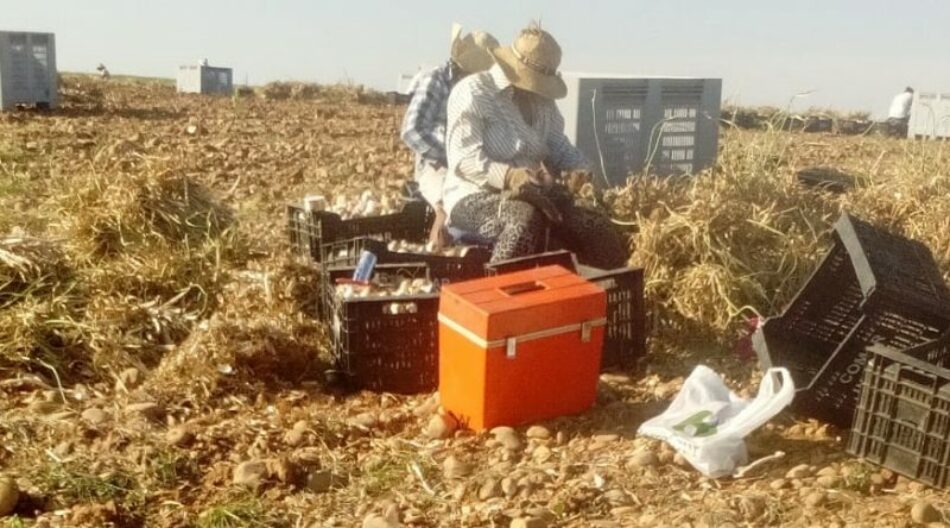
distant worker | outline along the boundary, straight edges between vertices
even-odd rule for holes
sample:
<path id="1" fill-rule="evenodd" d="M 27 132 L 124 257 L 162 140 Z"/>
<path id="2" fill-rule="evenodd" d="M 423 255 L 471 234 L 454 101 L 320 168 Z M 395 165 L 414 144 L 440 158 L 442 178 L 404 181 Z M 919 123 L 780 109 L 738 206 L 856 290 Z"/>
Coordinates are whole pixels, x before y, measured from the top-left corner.
<path id="1" fill-rule="evenodd" d="M 442 206 L 442 190 L 446 174 L 447 162 L 445 143 L 447 104 L 451 90 L 456 83 L 468 75 L 484 71 L 491 67 L 494 63 L 490 50 L 498 46 L 498 41 L 488 33 L 476 31 L 464 36 L 460 25 L 453 23 L 452 32 L 450 59 L 446 64 L 415 76 L 409 88 L 411 100 L 402 125 L 401 137 L 405 143 L 415 154 L 415 179 L 423 197 L 435 210 L 436 218 L 430 232 L 430 241 L 439 246 L 445 245 L 445 227 L 447 216 Z"/>
<path id="2" fill-rule="evenodd" d="M 907 134 L 913 100 L 914 92 L 913 88 L 907 87 L 903 92 L 894 97 L 889 110 L 887 125 L 889 135 L 905 137 Z"/>
<path id="3" fill-rule="evenodd" d="M 106 79 L 110 79 L 111 75 L 109 71 L 104 64 L 100 63 L 96 69 L 100 74 L 101 78 Z"/>

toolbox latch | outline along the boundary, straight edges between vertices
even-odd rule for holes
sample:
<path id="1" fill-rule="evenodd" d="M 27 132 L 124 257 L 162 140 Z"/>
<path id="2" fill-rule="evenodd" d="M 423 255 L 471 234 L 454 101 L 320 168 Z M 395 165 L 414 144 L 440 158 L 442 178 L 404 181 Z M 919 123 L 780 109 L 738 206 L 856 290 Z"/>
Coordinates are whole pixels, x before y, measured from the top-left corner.
<path id="1" fill-rule="evenodd" d="M 515 337 L 510 337 L 505 339 L 506 351 L 506 357 L 509 359 L 513 359 L 516 357 L 517 347 L 517 342 Z"/>
<path id="2" fill-rule="evenodd" d="M 587 343 L 591 341 L 591 337 L 592 323 L 590 322 L 581 322 L 581 339 L 582 343 Z"/>

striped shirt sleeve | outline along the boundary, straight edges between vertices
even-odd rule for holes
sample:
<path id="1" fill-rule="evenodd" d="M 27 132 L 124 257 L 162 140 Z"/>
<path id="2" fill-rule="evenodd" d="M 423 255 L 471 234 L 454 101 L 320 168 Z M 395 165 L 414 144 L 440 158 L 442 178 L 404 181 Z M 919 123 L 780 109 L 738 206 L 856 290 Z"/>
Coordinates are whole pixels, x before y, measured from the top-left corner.
<path id="1" fill-rule="evenodd" d="M 549 104 L 547 110 L 549 116 L 550 114 L 551 124 L 546 141 L 549 152 L 547 160 L 560 170 L 565 171 L 589 169 L 589 163 L 585 156 L 568 139 L 564 133 L 564 119 L 554 104 Z"/>
<path id="2" fill-rule="evenodd" d="M 440 70 L 434 70 L 417 79 L 412 97 L 403 122 L 401 137 L 407 146 L 418 155 L 441 164 L 445 162 L 446 157 L 444 139 L 445 123 L 439 122 L 443 114 L 440 107 L 445 104 L 450 89 L 437 73 Z"/>
<path id="3" fill-rule="evenodd" d="M 505 178 L 509 168 L 508 164 L 491 160 L 486 154 L 485 147 L 487 129 L 484 114 L 481 110 L 481 103 L 477 94 L 473 94 L 469 89 L 453 90 L 449 98 L 447 122 L 447 148 L 449 171 L 458 177 L 471 182 L 480 187 L 490 186 L 500 190 L 504 188 Z"/>

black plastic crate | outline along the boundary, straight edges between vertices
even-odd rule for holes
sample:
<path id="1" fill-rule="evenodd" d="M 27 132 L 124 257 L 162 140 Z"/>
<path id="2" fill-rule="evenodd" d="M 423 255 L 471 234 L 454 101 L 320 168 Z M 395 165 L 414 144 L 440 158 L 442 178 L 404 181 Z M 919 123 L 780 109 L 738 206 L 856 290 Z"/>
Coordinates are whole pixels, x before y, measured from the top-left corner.
<path id="1" fill-rule="evenodd" d="M 349 388 L 406 394 L 434 391 L 438 383 L 438 293 L 421 295 L 375 298 L 332 299 L 330 306 L 334 361 L 337 369 L 344 374 Z M 429 276 L 424 265 L 378 265 L 375 271 L 376 275 L 390 274 L 399 277 L 412 278 Z M 355 268 L 347 266 L 327 269 L 332 281 L 339 277 L 350 277 Z"/>
<path id="2" fill-rule="evenodd" d="M 419 242 L 426 240 L 431 219 L 429 208 L 424 202 L 412 201 L 406 203 L 401 211 L 393 214 L 343 220 L 338 214 L 325 211 L 306 212 L 303 207 L 294 205 L 287 206 L 288 231 L 291 247 L 299 254 L 308 256 L 317 263 L 321 262 L 321 244 L 359 237 L 374 237 L 384 240 L 401 239 Z"/>
<path id="3" fill-rule="evenodd" d="M 850 453 L 908 477 L 942 489 L 950 483 L 950 367 L 950 332 L 938 340 L 902 351 L 879 345 L 869 348 L 869 360 L 865 370 L 860 398 L 857 405 L 847 448 Z"/>
<path id="4" fill-rule="evenodd" d="M 397 264 L 416 263 L 425 265 L 432 280 L 442 284 L 480 278 L 485 275 L 485 264 L 490 259 L 491 253 L 488 249 L 480 247 L 470 247 L 464 256 L 449 256 L 409 252 L 395 252 L 387 249 L 388 242 L 364 237 L 360 237 L 321 245 L 322 260 L 326 265 L 335 267 L 350 266 L 355 269 L 362 251 L 367 250 L 377 255 L 377 264 Z M 324 272 L 322 281 L 323 291 L 333 293 L 328 289 L 329 276 Z M 329 313 L 327 309 L 329 300 L 325 292 L 322 313 Z"/>
<path id="5" fill-rule="evenodd" d="M 645 357 L 646 349 L 646 324 L 644 294 L 644 274 L 642 268 L 623 268 L 612 270 L 602 270 L 581 266 L 580 275 L 607 291 L 607 322 L 601 369 L 628 369 L 634 367 L 639 359 Z"/>
<path id="6" fill-rule="evenodd" d="M 639 359 L 645 356 L 646 348 L 646 324 L 644 296 L 643 270 L 639 268 L 622 268 L 614 270 L 604 270 L 578 265 L 574 254 L 570 251 L 560 250 L 487 264 L 486 271 L 488 275 L 511 273 L 548 265 L 559 265 L 578 274 L 606 290 L 608 302 L 607 311 L 607 323 L 602 362 L 602 369 L 629 368 L 633 367 Z"/>
<path id="7" fill-rule="evenodd" d="M 553 265 L 559 265 L 572 272 L 576 272 L 578 268 L 576 257 L 573 253 L 567 250 L 558 250 L 528 256 L 515 258 L 497 262 L 489 263 L 485 265 L 486 275 L 490 276 L 517 272 L 535 268 Z"/>
<path id="8" fill-rule="evenodd" d="M 867 346 L 878 343 L 898 348 L 907 348 L 938 338 L 950 325 L 950 295 L 930 252 L 923 244 L 879 230 L 849 215 L 843 215 L 835 225 L 835 245 L 781 316 L 768 319 L 754 334 L 753 344 L 763 367 L 783 366 L 789 369 L 798 389 L 792 408 L 799 413 L 845 427 L 850 425 L 859 391 L 859 381 L 867 359 Z"/>

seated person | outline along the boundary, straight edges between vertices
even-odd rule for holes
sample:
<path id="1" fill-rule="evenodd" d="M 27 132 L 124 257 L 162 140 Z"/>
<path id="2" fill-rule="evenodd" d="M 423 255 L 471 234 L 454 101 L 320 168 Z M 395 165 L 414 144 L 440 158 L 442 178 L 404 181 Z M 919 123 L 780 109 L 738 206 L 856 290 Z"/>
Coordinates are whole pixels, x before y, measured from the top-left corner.
<path id="1" fill-rule="evenodd" d="M 564 121 L 553 100 L 566 96 L 566 86 L 557 71 L 561 58 L 561 49 L 551 35 L 536 26 L 523 30 L 512 46 L 492 50 L 496 64 L 489 71 L 467 77 L 456 85 L 449 98 L 446 139 L 448 170 L 443 190 L 444 206 L 453 227 L 477 233 L 495 241 L 492 262 L 532 254 L 541 250 L 546 226 L 550 225 L 552 235 L 577 255 L 581 264 L 608 269 L 626 265 L 628 257 L 627 243 L 608 218 L 589 210 L 576 207 L 569 191 L 557 181 L 562 173 L 577 171 L 589 172 L 587 162 L 563 133 Z"/>
<path id="2" fill-rule="evenodd" d="M 423 197 L 435 211 L 436 217 L 430 233 L 430 241 L 439 246 L 444 245 L 444 230 L 446 215 L 442 205 L 442 189 L 447 163 L 445 151 L 446 107 L 451 89 L 457 82 L 469 74 L 487 70 L 494 62 L 488 50 L 499 44 L 490 34 L 475 31 L 462 38 L 460 25 L 455 24 L 453 28 L 450 60 L 445 64 L 427 72 L 419 73 L 410 86 L 411 99 L 403 122 L 401 136 L 406 145 L 415 153 L 415 178 Z"/>

